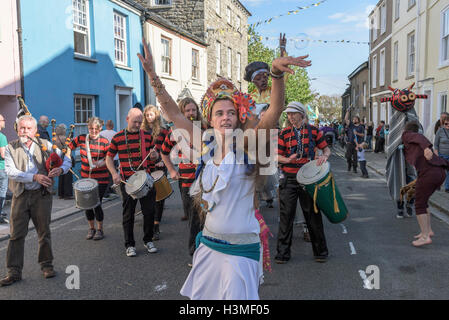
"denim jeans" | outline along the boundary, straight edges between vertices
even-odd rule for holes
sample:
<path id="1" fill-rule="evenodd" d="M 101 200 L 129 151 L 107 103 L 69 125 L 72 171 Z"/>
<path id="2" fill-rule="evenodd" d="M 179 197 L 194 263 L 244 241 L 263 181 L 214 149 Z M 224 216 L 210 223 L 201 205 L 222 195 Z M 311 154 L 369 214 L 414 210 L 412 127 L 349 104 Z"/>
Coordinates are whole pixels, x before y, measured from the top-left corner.
<path id="1" fill-rule="evenodd" d="M 368 149 L 371 150 L 372 150 L 372 144 L 373 136 L 371 135 L 367 135 L 366 137 L 366 141 L 368 145 Z"/>
<path id="2" fill-rule="evenodd" d="M 446 172 L 446 177 L 444 185 L 446 190 L 449 190 L 449 171 Z M 449 155 L 440 155 L 441 158 L 445 158 L 444 159 L 449 161 Z"/>
<path id="3" fill-rule="evenodd" d="M 6 217 L 6 214 L 2 214 L 3 207 L 6 194 L 8 187 L 8 177 L 4 169 L 0 169 L 0 213 L 1 216 Z"/>

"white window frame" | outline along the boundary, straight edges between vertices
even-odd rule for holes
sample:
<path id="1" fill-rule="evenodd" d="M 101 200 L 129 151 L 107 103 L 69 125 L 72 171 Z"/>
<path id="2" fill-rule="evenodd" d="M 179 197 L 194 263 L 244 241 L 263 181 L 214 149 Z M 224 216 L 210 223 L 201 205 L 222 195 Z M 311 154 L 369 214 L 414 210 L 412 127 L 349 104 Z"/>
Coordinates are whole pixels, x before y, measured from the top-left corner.
<path id="1" fill-rule="evenodd" d="M 373 57 L 372 66 L 371 71 L 372 69 L 372 88 L 377 88 L 377 55 L 374 55 Z"/>
<path id="2" fill-rule="evenodd" d="M 75 133 L 77 135 L 85 133 L 88 133 L 87 128 L 87 122 L 89 118 L 95 116 L 95 96 L 89 95 L 85 95 L 75 94 L 73 102 Z M 86 102 L 85 107 L 88 108 L 88 101 L 91 100 L 91 110 L 83 110 L 82 102 L 84 99 Z M 82 119 L 77 119 L 77 111 L 79 111 Z M 78 105 L 76 99 L 80 99 L 79 103 Z M 83 117 L 83 113 L 85 114 Z"/>
<path id="3" fill-rule="evenodd" d="M 397 81 L 398 80 L 399 64 L 399 43 L 400 42 L 396 41 L 393 46 L 393 81 Z"/>
<path id="4" fill-rule="evenodd" d="M 367 108 L 366 107 L 367 95 L 367 83 L 365 82 L 363 82 L 363 107 Z"/>
<path id="5" fill-rule="evenodd" d="M 371 30 L 372 42 L 375 42 L 377 40 L 378 36 L 377 22 L 376 24 L 377 19 L 375 18 L 378 18 L 374 15 L 371 20 Z"/>
<path id="6" fill-rule="evenodd" d="M 414 74 L 416 70 L 416 36 L 415 32 L 413 32 L 407 35 L 407 75 L 408 77 L 412 77 Z M 412 50 L 412 44 L 413 46 L 413 53 Z M 413 42 L 412 40 L 411 42 L 412 38 L 413 36 Z"/>
<path id="7" fill-rule="evenodd" d="M 238 31 L 240 32 L 241 24 L 241 17 L 238 15 L 236 15 L 236 26 L 235 26 Z"/>
<path id="8" fill-rule="evenodd" d="M 217 15 L 221 16 L 221 0 L 215 0 L 216 2 L 215 7 L 215 11 Z"/>
<path id="9" fill-rule="evenodd" d="M 172 0 L 153 0 L 153 5 L 156 6 L 168 6 L 172 5 Z M 166 2 L 168 3 L 157 3 L 160 1 Z"/>
<path id="10" fill-rule="evenodd" d="M 127 30 L 127 17 L 124 15 L 114 11 L 114 39 L 115 63 L 121 65 L 127 66 L 128 64 Z"/>
<path id="11" fill-rule="evenodd" d="M 85 41 L 86 53 L 76 52 L 75 43 L 74 39 L 74 54 L 88 57 L 91 55 L 90 36 L 90 5 L 89 0 L 72 0 L 72 17 L 74 37 L 75 37 L 75 33 L 84 34 L 85 36 Z M 75 9 L 75 4 L 82 5 L 84 2 L 85 12 L 78 10 L 78 5 Z M 84 20 L 81 15 L 85 14 Z M 77 20 L 75 16 L 77 12 Z"/>
<path id="12" fill-rule="evenodd" d="M 199 50 L 195 49 L 192 48 L 192 79 L 197 80 L 199 80 L 200 76 L 200 72 L 199 55 Z"/>
<path id="13" fill-rule="evenodd" d="M 228 24 L 231 25 L 232 25 L 232 12 L 230 7 L 228 5 L 226 8 L 226 19 Z"/>
<path id="14" fill-rule="evenodd" d="M 219 75 L 221 74 L 221 44 L 218 40 L 216 43 L 215 49 L 216 49 L 215 55 L 216 55 L 215 59 L 216 61 L 216 74 Z"/>
<path id="15" fill-rule="evenodd" d="M 400 17 L 400 0 L 395 0 L 394 17 L 394 21 L 397 21 Z"/>
<path id="16" fill-rule="evenodd" d="M 232 50 L 229 46 L 227 49 L 227 76 L 230 78 L 232 78 Z"/>
<path id="17" fill-rule="evenodd" d="M 386 54 L 386 49 L 384 48 L 380 51 L 379 70 L 379 86 L 384 86 L 385 84 L 385 77 L 386 61 L 386 57 L 385 52 Z"/>
<path id="18" fill-rule="evenodd" d="M 440 65 L 441 67 L 445 66 L 449 66 L 449 6 L 448 6 L 442 10 L 441 15 L 441 33 L 440 52 Z M 444 56 L 445 52 L 447 56 L 444 60 Z M 446 26 L 447 30 L 444 30 Z M 445 50 L 445 46 L 446 44 L 446 48 Z M 447 21 L 445 19 L 446 17 Z M 447 50 L 447 52 L 444 51 Z"/>
<path id="19" fill-rule="evenodd" d="M 236 69 L 237 75 L 237 81 L 241 82 L 241 53 L 239 52 L 238 51 L 236 55 L 237 67 L 237 71 Z"/>
<path id="20" fill-rule="evenodd" d="M 408 0 L 408 9 L 409 9 L 415 5 L 416 4 L 416 0 Z"/>
<path id="21" fill-rule="evenodd" d="M 438 116 L 443 112 L 448 112 L 449 110 L 449 100 L 448 96 L 449 96 L 447 91 L 443 92 L 439 92 L 438 95 Z M 445 103 L 445 109 L 443 109 L 443 103 Z"/>
<path id="22" fill-rule="evenodd" d="M 379 33 L 383 34 L 386 32 L 387 26 L 387 15 L 386 6 L 386 2 L 384 2 L 380 7 L 380 30 L 381 32 Z"/>
<path id="23" fill-rule="evenodd" d="M 169 38 L 162 35 L 161 38 L 161 72 L 164 74 L 171 76 L 172 74 L 172 39 Z M 164 41 L 168 42 L 168 56 L 165 56 L 165 48 Z M 164 67 L 166 66 L 166 63 L 168 63 L 168 73 L 167 71 Z"/>

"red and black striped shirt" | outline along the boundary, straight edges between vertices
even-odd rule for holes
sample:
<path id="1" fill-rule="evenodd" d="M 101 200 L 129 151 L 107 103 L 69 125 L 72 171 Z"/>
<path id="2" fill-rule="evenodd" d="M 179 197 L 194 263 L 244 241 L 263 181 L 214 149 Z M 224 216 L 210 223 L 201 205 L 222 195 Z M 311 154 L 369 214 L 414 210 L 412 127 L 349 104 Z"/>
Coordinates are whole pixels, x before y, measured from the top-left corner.
<path id="1" fill-rule="evenodd" d="M 141 146 L 140 131 L 136 132 L 130 132 L 126 129 L 125 129 L 120 131 L 112 138 L 107 155 L 112 158 L 118 153 L 122 176 L 123 176 L 125 180 L 132 176 L 144 158 L 151 150 L 154 146 L 152 135 L 148 131 L 143 131 L 144 143 L 145 152 Z M 149 157 L 139 170 L 144 169 L 150 169 L 154 167 L 154 162 L 150 161 Z"/>
<path id="2" fill-rule="evenodd" d="M 92 169 L 91 173 L 87 153 L 86 138 L 87 134 L 82 134 L 72 140 L 68 147 L 72 150 L 75 150 L 76 148 L 80 148 L 81 164 L 81 177 L 86 178 L 92 178 L 98 181 L 99 184 L 109 184 L 109 172 L 106 166 Z M 109 143 L 108 139 L 107 139 L 102 136 L 98 136 L 100 137 L 94 140 L 89 137 L 89 141 L 92 163 L 100 160 L 104 160 L 108 151 Z"/>
<path id="3" fill-rule="evenodd" d="M 281 170 L 287 175 L 296 175 L 301 167 L 313 159 L 309 159 L 309 147 L 310 145 L 308 127 L 304 126 L 299 134 L 303 147 L 302 157 L 295 159 L 292 163 L 284 164 L 280 164 Z M 298 146 L 298 141 L 292 126 L 290 126 L 282 130 L 279 135 L 278 142 L 278 154 L 285 157 L 290 157 L 294 153 L 295 153 Z M 322 149 L 326 148 L 327 144 L 323 133 L 310 124 L 311 133 L 315 148 Z"/>
<path id="4" fill-rule="evenodd" d="M 179 173 L 182 178 L 182 188 L 189 188 L 193 183 L 195 179 L 195 174 L 197 165 L 190 162 L 185 161 L 186 157 L 179 150 L 178 155 L 179 159 L 184 159 L 183 162 L 179 163 L 178 167 L 179 169 Z M 168 156 L 173 148 L 176 146 L 177 142 L 172 140 L 172 132 L 171 129 L 167 135 L 166 135 L 161 151 L 162 154 Z"/>

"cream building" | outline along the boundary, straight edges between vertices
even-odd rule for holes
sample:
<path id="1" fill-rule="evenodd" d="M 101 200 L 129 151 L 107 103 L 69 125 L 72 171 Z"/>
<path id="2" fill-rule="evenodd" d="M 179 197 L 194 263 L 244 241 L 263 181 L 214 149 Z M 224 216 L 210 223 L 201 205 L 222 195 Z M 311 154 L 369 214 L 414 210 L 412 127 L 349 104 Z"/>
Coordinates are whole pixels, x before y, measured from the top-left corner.
<path id="1" fill-rule="evenodd" d="M 392 45 L 391 63 L 392 87 L 402 89 L 408 87 L 415 82 L 414 93 L 425 94 L 430 98 L 426 100 L 417 100 L 415 107 L 425 131 L 434 125 L 442 111 L 448 111 L 447 98 L 449 90 L 449 0 L 393 0 L 393 24 L 391 45 Z"/>

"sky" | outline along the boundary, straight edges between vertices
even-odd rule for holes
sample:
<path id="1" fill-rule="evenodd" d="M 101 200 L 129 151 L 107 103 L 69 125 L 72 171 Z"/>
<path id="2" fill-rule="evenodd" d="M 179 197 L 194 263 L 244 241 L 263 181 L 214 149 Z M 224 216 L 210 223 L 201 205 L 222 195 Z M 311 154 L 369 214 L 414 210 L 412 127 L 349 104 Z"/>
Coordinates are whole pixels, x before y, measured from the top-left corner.
<path id="1" fill-rule="evenodd" d="M 259 25 L 255 30 L 264 38 L 263 43 L 269 47 L 274 48 L 279 46 L 279 36 L 281 32 L 286 34 L 287 39 L 305 39 L 334 41 L 349 40 L 359 42 L 369 42 L 368 16 L 379 0 L 327 0 L 318 6 L 313 6 L 308 9 L 300 10 L 297 14 L 285 15 L 290 11 L 316 3 L 323 0 L 239 0 L 253 15 L 248 19 L 248 25 L 283 14 L 284 16 L 274 19 L 268 24 Z M 369 59 L 369 44 L 323 43 L 308 41 L 303 42 L 290 40 L 287 44 L 287 51 L 290 56 L 300 56 L 309 54 L 309 58 L 312 62 L 312 66 L 307 69 L 311 79 L 317 79 L 311 81 L 312 89 L 322 95 L 343 95 L 349 81 L 348 77 L 355 69 Z"/>

